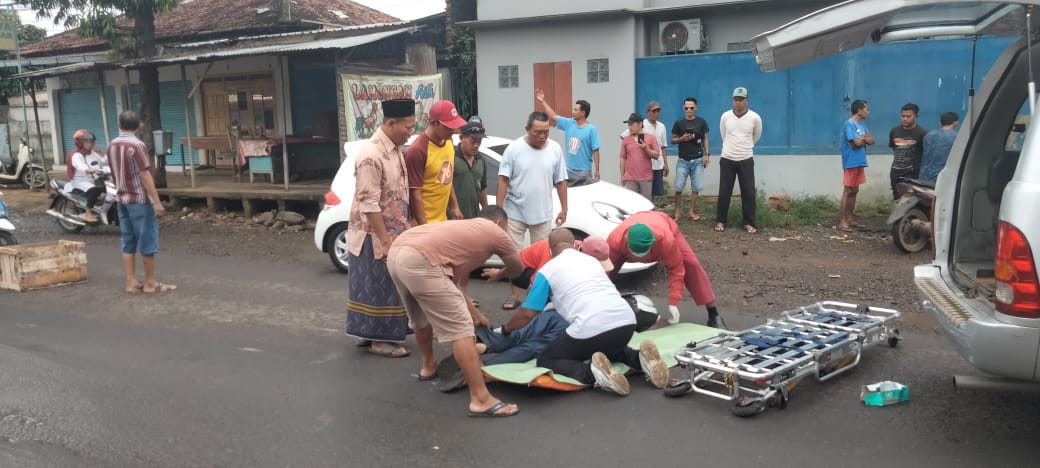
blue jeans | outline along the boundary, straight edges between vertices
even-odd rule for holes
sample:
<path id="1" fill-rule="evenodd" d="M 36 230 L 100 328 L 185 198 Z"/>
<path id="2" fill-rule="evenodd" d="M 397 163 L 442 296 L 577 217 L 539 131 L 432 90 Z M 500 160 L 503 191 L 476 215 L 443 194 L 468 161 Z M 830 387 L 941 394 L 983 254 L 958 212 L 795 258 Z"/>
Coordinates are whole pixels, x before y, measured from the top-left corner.
<path id="1" fill-rule="evenodd" d="M 122 252 L 126 254 L 134 254 L 139 252 L 144 256 L 154 255 L 159 252 L 158 237 L 158 224 L 153 204 L 118 204 L 118 215 L 120 227 Z"/>
<path id="2" fill-rule="evenodd" d="M 527 362 L 537 357 L 549 344 L 560 336 L 569 325 L 556 311 L 546 311 L 538 314 L 525 326 L 506 335 L 494 332 L 485 327 L 476 328 L 475 334 L 480 341 L 488 346 L 487 352 L 497 354 L 492 357 L 484 360 L 486 365 Z"/>
<path id="3" fill-rule="evenodd" d="M 703 157 L 690 160 L 677 159 L 676 168 L 675 193 L 680 194 L 684 192 L 688 178 L 691 185 L 691 192 L 696 193 L 703 191 L 703 182 L 704 162 Z"/>

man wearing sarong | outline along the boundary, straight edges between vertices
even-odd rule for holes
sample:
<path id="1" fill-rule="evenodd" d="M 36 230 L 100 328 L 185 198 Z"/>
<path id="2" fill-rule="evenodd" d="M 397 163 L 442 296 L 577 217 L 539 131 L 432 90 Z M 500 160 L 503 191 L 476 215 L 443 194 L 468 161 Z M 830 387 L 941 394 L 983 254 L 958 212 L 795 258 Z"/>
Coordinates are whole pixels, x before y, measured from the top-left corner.
<path id="1" fill-rule="evenodd" d="M 400 345 L 411 332 L 404 307 L 387 269 L 386 257 L 392 243 L 409 225 L 409 193 L 404 158 L 401 148 L 413 133 L 416 125 L 414 99 L 396 99 L 382 102 L 383 122 L 373 136 L 362 145 L 355 162 L 356 187 L 351 210 L 347 237 L 350 269 L 346 327 L 347 335 L 359 339 L 358 344 L 381 356 L 396 358 L 408 356 L 410 351 Z"/>

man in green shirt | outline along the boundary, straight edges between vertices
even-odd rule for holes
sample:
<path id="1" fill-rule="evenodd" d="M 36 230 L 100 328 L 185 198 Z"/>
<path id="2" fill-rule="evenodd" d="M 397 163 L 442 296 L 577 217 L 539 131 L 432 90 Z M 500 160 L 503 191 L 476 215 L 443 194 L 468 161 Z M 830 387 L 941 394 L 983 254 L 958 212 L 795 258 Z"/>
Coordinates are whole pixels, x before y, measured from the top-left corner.
<path id="1" fill-rule="evenodd" d="M 479 150 L 482 141 L 485 136 L 485 130 L 481 123 L 470 121 L 460 128 L 459 144 L 455 148 L 455 153 L 453 187 L 460 211 L 465 219 L 476 218 L 480 210 L 488 206 L 486 171 L 486 163 L 480 155 Z"/>

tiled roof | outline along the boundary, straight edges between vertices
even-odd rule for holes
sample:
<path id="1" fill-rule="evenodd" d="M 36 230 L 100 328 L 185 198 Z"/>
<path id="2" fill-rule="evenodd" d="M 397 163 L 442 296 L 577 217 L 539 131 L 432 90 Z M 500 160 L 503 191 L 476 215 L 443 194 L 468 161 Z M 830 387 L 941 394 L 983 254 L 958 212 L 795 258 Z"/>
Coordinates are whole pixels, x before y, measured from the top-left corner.
<path id="1" fill-rule="evenodd" d="M 187 0 L 170 11 L 156 17 L 156 37 L 158 43 L 175 43 L 181 40 L 198 40 L 202 38 L 225 37 L 275 31 L 294 31 L 321 28 L 319 24 L 345 26 L 398 22 L 397 18 L 349 0 L 292 0 L 291 11 L 291 23 L 278 24 L 277 0 Z M 64 54 L 107 49 L 107 45 L 103 40 L 79 37 L 75 31 L 68 31 L 44 39 L 22 49 L 22 54 L 27 56 Z M 133 23 L 125 19 L 120 21 L 128 25 Z"/>

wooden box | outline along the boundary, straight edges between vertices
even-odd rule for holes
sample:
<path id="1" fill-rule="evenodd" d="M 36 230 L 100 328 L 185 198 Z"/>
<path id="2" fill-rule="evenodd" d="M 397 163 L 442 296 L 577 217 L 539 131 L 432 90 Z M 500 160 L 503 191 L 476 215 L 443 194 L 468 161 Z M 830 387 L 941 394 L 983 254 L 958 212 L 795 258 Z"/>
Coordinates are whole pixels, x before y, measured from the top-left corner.
<path id="1" fill-rule="evenodd" d="M 71 241 L 59 240 L 58 241 L 0 247 L 0 288 L 24 291 L 87 281 L 87 259 L 84 250 L 84 243 Z"/>

